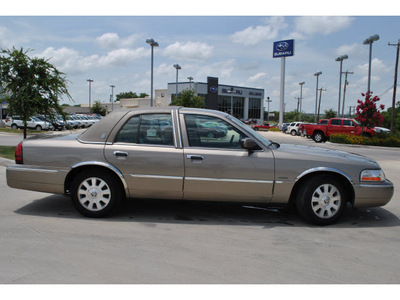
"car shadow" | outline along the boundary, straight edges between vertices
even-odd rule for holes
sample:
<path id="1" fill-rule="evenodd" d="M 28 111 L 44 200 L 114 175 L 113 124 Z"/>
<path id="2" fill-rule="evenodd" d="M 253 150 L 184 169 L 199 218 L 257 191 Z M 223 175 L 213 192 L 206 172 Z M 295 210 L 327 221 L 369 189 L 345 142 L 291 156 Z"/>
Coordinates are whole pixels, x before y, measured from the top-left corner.
<path id="1" fill-rule="evenodd" d="M 99 222 L 140 222 L 148 224 L 161 223 L 204 225 L 230 225 L 261 226 L 266 229 L 279 226 L 316 227 L 302 219 L 294 209 L 284 208 L 272 208 L 260 205 L 232 203 L 187 201 L 130 199 L 121 205 L 120 209 L 109 217 L 95 220 Z M 343 228 L 350 228 L 389 227 L 400 226 L 400 219 L 396 216 L 383 208 L 372 208 L 354 209 L 348 206 L 342 219 L 328 227 Z M 16 214 L 39 216 L 94 220 L 83 216 L 76 211 L 69 197 L 61 195 L 52 195 L 35 201 L 16 210 Z"/>

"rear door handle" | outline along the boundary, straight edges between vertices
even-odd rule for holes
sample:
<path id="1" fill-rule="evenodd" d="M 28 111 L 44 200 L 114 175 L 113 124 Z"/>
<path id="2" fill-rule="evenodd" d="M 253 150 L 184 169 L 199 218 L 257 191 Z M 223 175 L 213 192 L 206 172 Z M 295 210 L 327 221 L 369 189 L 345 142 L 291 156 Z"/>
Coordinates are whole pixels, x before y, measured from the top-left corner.
<path id="1" fill-rule="evenodd" d="M 205 158 L 203 156 L 199 155 L 187 155 L 187 159 L 196 160 L 204 160 Z"/>
<path id="2" fill-rule="evenodd" d="M 113 154 L 114 155 L 118 157 L 127 157 L 128 155 L 128 153 L 126 152 L 118 151 L 114 151 Z"/>

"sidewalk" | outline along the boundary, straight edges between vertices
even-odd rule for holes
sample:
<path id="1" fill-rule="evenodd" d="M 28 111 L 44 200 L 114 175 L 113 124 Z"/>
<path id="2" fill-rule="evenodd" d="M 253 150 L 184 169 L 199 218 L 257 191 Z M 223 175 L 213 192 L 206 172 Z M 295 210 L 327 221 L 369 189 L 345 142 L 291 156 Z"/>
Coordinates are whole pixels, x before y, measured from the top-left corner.
<path id="1" fill-rule="evenodd" d="M 6 167 L 14 163 L 14 162 L 15 161 L 4 158 L 0 157 L 0 166 L 2 166 Z"/>

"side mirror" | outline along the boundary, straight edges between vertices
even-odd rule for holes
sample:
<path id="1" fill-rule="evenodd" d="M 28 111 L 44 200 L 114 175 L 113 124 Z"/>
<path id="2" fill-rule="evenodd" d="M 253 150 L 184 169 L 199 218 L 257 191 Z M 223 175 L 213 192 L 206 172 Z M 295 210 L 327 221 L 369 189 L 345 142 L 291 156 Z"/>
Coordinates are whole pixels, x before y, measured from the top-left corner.
<path id="1" fill-rule="evenodd" d="M 241 140 L 241 147 L 244 149 L 248 149 L 246 150 L 252 151 L 256 148 L 257 144 L 255 143 L 253 139 L 249 138 L 245 138 Z"/>

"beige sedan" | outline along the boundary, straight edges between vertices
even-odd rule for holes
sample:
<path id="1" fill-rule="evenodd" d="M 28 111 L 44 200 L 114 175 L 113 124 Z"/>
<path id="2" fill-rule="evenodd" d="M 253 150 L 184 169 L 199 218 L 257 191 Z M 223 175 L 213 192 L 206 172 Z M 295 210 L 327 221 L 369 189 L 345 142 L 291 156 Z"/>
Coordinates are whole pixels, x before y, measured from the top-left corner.
<path id="1" fill-rule="evenodd" d="M 123 110 L 112 113 L 81 134 L 71 134 L 28 139 L 19 144 L 16 150 L 16 163 L 7 168 L 7 180 L 9 187 L 70 195 L 77 210 L 87 217 L 104 217 L 117 209 L 124 198 L 150 198 L 215 201 L 230 201 L 279 206 L 294 205 L 305 219 L 313 223 L 323 225 L 334 223 L 341 217 L 348 202 L 354 207 L 382 206 L 389 202 L 393 194 L 393 185 L 385 176 L 379 165 L 371 159 L 349 153 L 295 145 L 281 145 L 271 142 L 232 116 L 218 111 L 176 107 L 140 110 Z"/>

